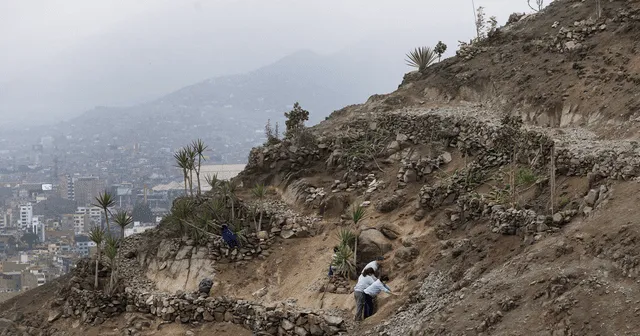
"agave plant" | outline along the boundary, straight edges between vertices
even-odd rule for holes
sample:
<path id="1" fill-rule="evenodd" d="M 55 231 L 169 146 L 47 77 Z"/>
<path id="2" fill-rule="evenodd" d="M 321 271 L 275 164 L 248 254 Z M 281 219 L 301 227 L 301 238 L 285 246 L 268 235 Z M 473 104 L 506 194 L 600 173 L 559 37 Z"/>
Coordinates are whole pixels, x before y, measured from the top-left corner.
<path id="1" fill-rule="evenodd" d="M 406 55 L 407 59 L 405 60 L 407 64 L 412 67 L 418 68 L 418 72 L 423 72 L 427 67 L 434 63 L 438 56 L 430 47 L 418 47 L 413 50 Z"/>
<path id="2" fill-rule="evenodd" d="M 354 274 L 356 270 L 355 262 L 353 260 L 353 252 L 349 246 L 341 245 L 336 252 L 333 261 L 332 265 L 335 266 L 337 274 L 338 274 L 346 278 L 348 278 L 350 274 Z"/>

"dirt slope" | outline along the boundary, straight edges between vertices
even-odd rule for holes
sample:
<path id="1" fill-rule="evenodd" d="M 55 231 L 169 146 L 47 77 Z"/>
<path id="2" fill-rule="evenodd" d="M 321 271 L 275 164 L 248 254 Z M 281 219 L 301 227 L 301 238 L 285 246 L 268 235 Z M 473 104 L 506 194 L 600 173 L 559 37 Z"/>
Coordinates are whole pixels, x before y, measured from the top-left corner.
<path id="1" fill-rule="evenodd" d="M 419 96 L 418 101 L 434 99 L 441 101 L 464 100 L 489 103 L 503 111 L 520 113 L 530 122 L 545 126 L 581 126 L 596 130 L 607 138 L 636 136 L 640 125 L 640 98 L 639 94 L 640 46 L 640 4 L 634 1 L 619 0 L 601 1 L 603 9 L 601 18 L 597 18 L 595 1 L 556 0 L 540 13 L 524 17 L 520 21 L 506 26 L 460 55 L 431 66 L 424 74 L 413 73 L 406 76 L 403 87 Z"/>

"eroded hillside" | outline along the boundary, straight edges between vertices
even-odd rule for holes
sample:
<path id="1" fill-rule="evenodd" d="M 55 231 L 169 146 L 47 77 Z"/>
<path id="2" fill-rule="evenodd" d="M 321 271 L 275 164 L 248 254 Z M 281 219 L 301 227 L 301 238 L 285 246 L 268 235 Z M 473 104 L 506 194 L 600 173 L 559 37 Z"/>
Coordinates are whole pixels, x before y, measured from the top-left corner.
<path id="1" fill-rule="evenodd" d="M 602 19 L 591 19 L 591 2 L 557 0 L 541 14 L 523 18 L 455 57 L 428 68 L 424 74 L 410 73 L 396 93 L 371 97 L 365 104 L 346 107 L 311 129 L 304 139 L 276 140 L 251 151 L 246 169 L 232 182 L 238 189 L 215 188 L 202 196 L 180 198 L 159 229 L 128 238 L 119 249 L 121 286 L 113 295 L 92 288 L 93 264 L 83 263 L 69 276 L 3 303 L 0 326 L 6 335 L 173 335 L 178 334 L 339 335 L 637 335 L 640 327 L 635 317 L 640 313 L 637 199 L 640 153 L 637 142 L 623 137 L 636 131 L 616 105 L 635 99 L 632 72 L 636 3 L 625 1 L 605 2 Z M 357 235 L 357 268 L 381 254 L 388 257 L 389 286 L 401 295 L 381 297 L 378 313 L 361 323 L 354 323 L 353 280 L 326 277 L 338 233 L 345 228 Z M 229 249 L 217 235 L 220 223 L 237 222 L 247 238 L 240 249 Z M 107 284 L 111 267 L 105 260 L 100 268 L 101 287 Z M 364 217 L 354 224 L 349 215 L 358 205 L 366 209 Z M 201 279 L 212 279 L 211 288 L 201 291 Z M 255 184 L 266 184 L 266 192 L 257 197 Z M 616 57 L 605 57 L 610 49 Z"/>

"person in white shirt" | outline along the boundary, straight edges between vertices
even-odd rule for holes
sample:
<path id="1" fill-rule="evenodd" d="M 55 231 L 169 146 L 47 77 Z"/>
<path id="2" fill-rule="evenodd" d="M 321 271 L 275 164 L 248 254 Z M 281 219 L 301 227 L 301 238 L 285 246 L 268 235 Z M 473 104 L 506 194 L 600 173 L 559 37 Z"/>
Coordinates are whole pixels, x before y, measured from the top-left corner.
<path id="1" fill-rule="evenodd" d="M 386 277 L 384 277 L 375 281 L 364 290 L 365 298 L 365 308 L 364 317 L 365 319 L 370 316 L 373 315 L 375 306 L 374 299 L 383 291 L 387 293 L 391 294 L 389 287 L 382 281 L 386 281 L 389 279 Z"/>
<path id="2" fill-rule="evenodd" d="M 370 262 L 364 267 L 363 272 L 368 268 L 370 268 L 374 270 L 376 277 L 381 277 L 381 269 L 384 264 L 385 257 L 377 257 L 376 260 Z"/>
<path id="3" fill-rule="evenodd" d="M 374 283 L 377 280 L 374 276 L 374 270 L 371 268 L 366 268 L 359 277 L 356 285 L 354 288 L 354 296 L 356 303 L 356 310 L 355 321 L 361 321 L 363 314 L 365 310 L 365 297 L 364 290 Z"/>

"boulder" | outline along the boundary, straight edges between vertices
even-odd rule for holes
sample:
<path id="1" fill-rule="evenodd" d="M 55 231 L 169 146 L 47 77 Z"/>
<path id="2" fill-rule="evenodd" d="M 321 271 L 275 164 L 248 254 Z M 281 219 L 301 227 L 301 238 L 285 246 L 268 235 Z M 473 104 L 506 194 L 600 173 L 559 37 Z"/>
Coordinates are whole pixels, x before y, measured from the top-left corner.
<path id="1" fill-rule="evenodd" d="M 400 199 L 397 195 L 393 195 L 393 196 L 386 197 L 376 202 L 376 210 L 377 210 L 382 213 L 387 213 L 392 211 L 396 209 L 400 206 Z"/>
<path id="2" fill-rule="evenodd" d="M 208 278 L 205 278 L 201 280 L 198 287 L 198 292 L 201 293 L 209 294 L 211 289 L 213 285 L 213 283 L 212 279 Z"/>
<path id="3" fill-rule="evenodd" d="M 591 189 L 584 198 L 585 203 L 589 206 L 592 207 L 594 206 L 598 199 L 599 195 L 599 190 L 595 189 Z"/>
<path id="4" fill-rule="evenodd" d="M 415 170 L 413 169 L 407 169 L 404 174 L 403 177 L 403 181 L 406 183 L 411 183 L 416 182 L 417 178 L 417 174 Z"/>
<path id="5" fill-rule="evenodd" d="M 267 240 L 269 237 L 269 235 L 267 231 L 259 231 L 256 235 L 258 239 L 263 240 Z"/>
<path id="6" fill-rule="evenodd" d="M 452 161 L 452 157 L 450 153 L 448 152 L 443 152 L 439 157 L 441 158 L 444 164 L 447 164 L 451 162 Z"/>
<path id="7" fill-rule="evenodd" d="M 392 250 L 392 246 L 389 240 L 379 231 L 375 229 L 369 229 L 361 232 L 358 239 L 358 251 L 357 258 L 364 262 L 368 262 Z"/>
<path id="8" fill-rule="evenodd" d="M 284 239 L 288 239 L 294 237 L 294 232 L 291 230 L 282 230 L 280 234 L 280 236 Z"/>
<path id="9" fill-rule="evenodd" d="M 286 331 L 290 331 L 291 330 L 295 327 L 293 323 L 286 319 L 282 319 L 281 323 L 281 327 Z"/>
<path id="10" fill-rule="evenodd" d="M 395 252 L 395 259 L 401 261 L 408 262 L 413 260 L 418 256 L 419 252 L 417 248 L 413 247 L 402 247 Z"/>
<path id="11" fill-rule="evenodd" d="M 388 238 L 392 240 L 397 239 L 401 234 L 401 230 L 396 224 L 390 223 L 386 223 L 381 226 L 380 230 L 383 235 Z"/>

